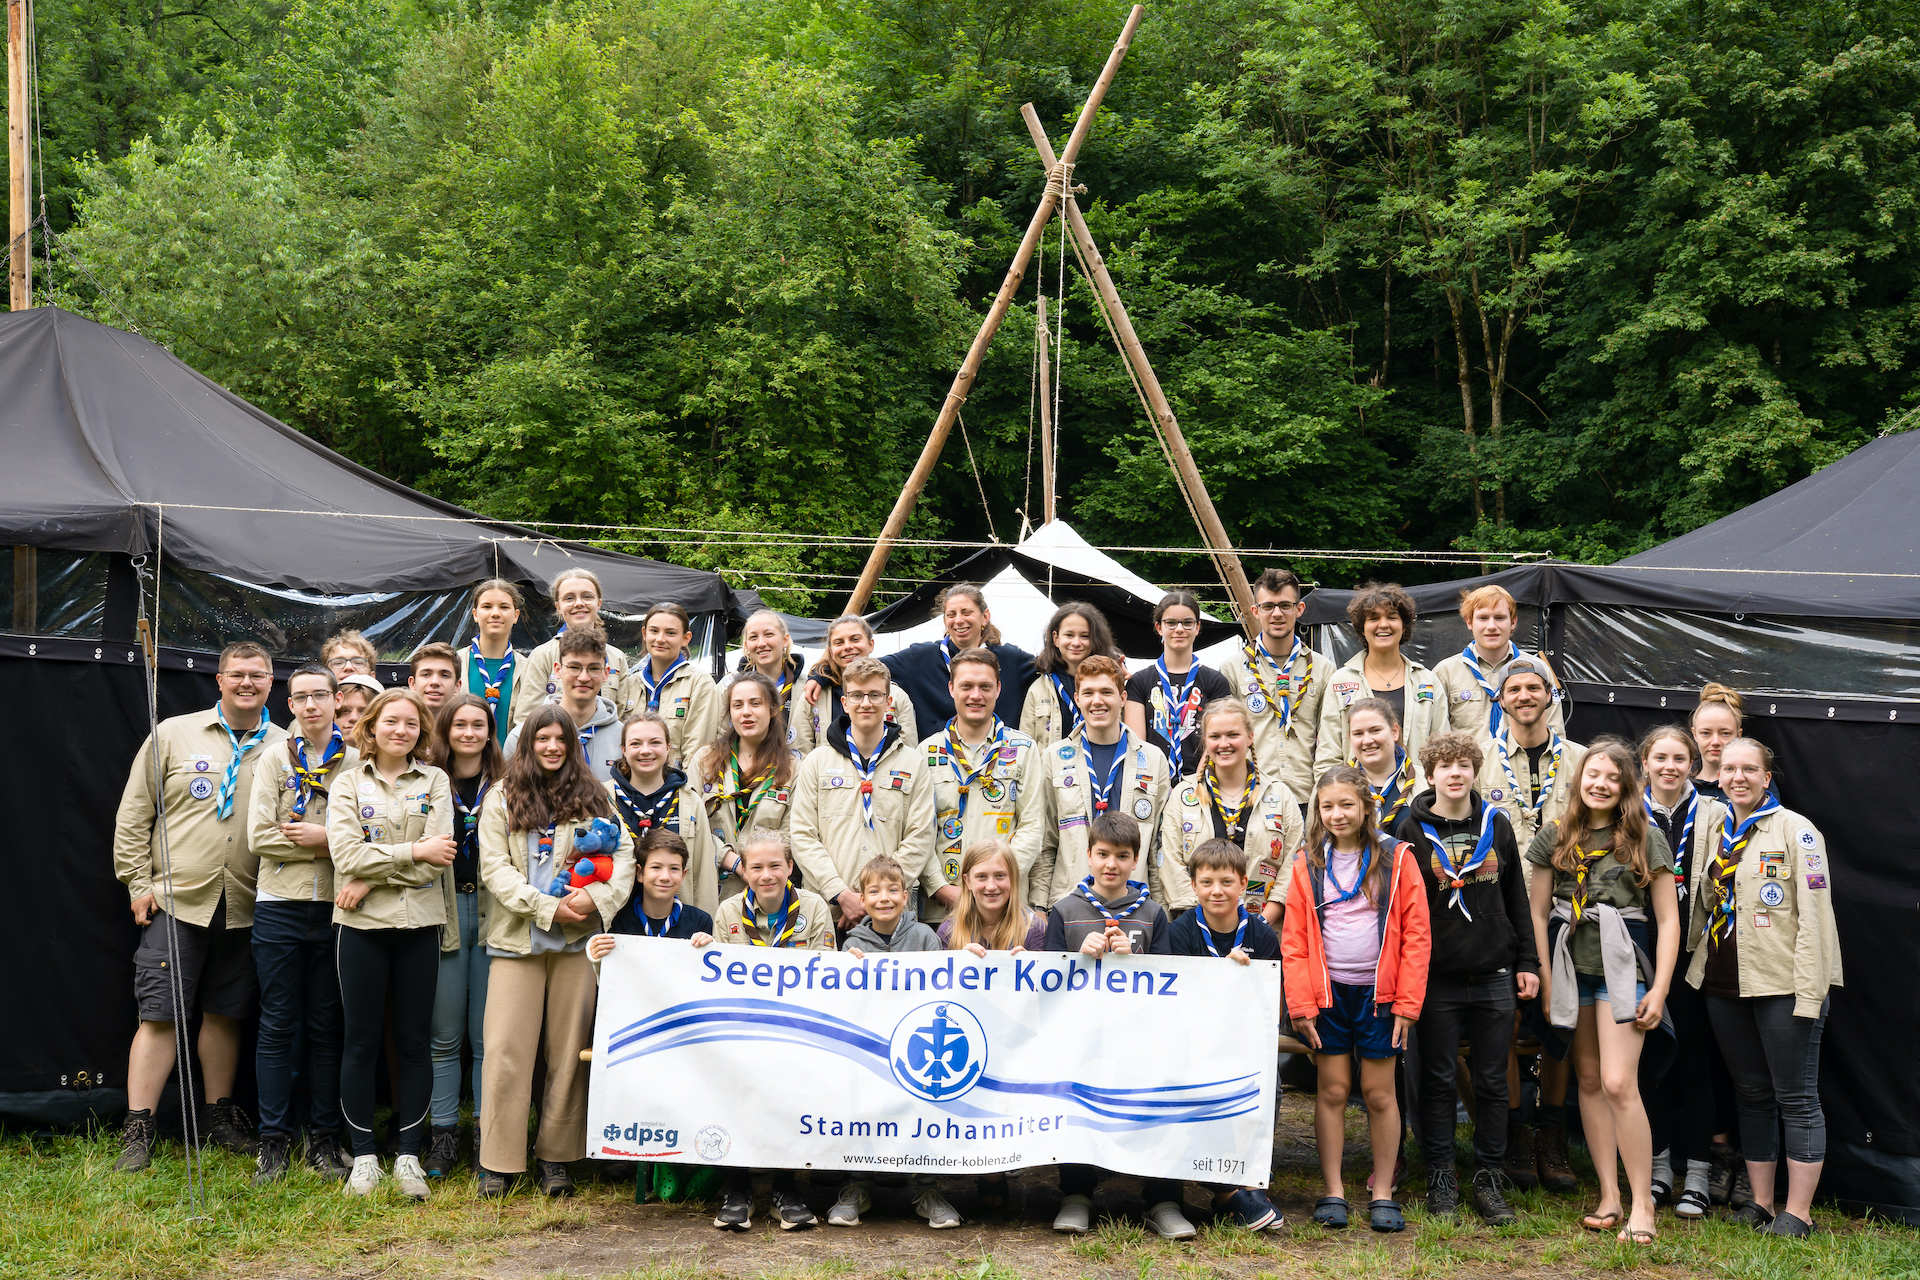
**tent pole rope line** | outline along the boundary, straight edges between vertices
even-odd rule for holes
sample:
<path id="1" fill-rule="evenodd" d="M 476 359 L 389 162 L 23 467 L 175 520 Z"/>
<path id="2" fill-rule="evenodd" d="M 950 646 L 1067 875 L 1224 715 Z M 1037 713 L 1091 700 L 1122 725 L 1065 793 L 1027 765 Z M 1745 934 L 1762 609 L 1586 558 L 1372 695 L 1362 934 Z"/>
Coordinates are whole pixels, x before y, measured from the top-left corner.
<path id="1" fill-rule="evenodd" d="M 964 404 L 980 366 L 1024 276 L 1028 264 L 1058 203 L 1060 189 L 1050 180 L 998 292 L 953 381 L 920 456 L 890 514 L 843 611 L 863 612 L 892 549 L 934 468 L 953 423 Z M 1060 174 L 1070 173 L 1145 11 L 1138 3 L 1131 10 L 1122 31 L 1090 93 L 1060 159 Z"/>
<path id="2" fill-rule="evenodd" d="M 190 1221 L 207 1220 L 205 1156 L 199 1138 L 184 982 L 179 960 L 178 921 L 175 912 L 167 909 L 165 931 L 181 1116 L 185 1136 L 186 1182 Z M 166 888 L 168 908 L 172 906 L 174 880 L 166 821 L 165 769 L 158 746 L 158 680 L 160 585 L 164 554 L 164 505 L 158 504 L 155 540 L 151 622 L 147 615 L 148 594 L 144 584 L 139 586 L 137 626 L 144 654 L 152 777 L 150 781 L 155 808 L 154 831 L 160 855 L 160 881 Z M 160 910 L 160 897 L 156 892 L 153 910 Z"/>

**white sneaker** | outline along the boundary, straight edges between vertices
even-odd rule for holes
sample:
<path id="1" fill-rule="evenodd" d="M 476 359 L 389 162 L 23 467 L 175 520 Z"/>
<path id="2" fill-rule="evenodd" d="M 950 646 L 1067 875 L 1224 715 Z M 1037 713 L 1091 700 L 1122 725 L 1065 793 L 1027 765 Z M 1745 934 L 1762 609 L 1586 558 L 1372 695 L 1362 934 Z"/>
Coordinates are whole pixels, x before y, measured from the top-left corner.
<path id="1" fill-rule="evenodd" d="M 352 1171 L 342 1187 L 346 1193 L 363 1196 L 372 1194 L 384 1177 L 377 1155 L 354 1156 Z"/>
<path id="2" fill-rule="evenodd" d="M 828 1224 L 833 1226 L 852 1227 L 860 1225 L 861 1215 L 871 1210 L 871 1198 L 865 1183 L 855 1181 L 849 1183 L 843 1188 L 828 1215 Z"/>
<path id="3" fill-rule="evenodd" d="M 392 1175 L 397 1182 L 403 1195 L 416 1200 L 426 1200 L 429 1195 L 429 1187 L 423 1167 L 418 1157 L 414 1155 L 401 1155 L 396 1158 Z"/>
<path id="4" fill-rule="evenodd" d="M 916 1213 L 927 1219 L 930 1227 L 934 1229 L 941 1229 L 957 1227 L 962 1224 L 962 1217 L 936 1188 L 927 1187 L 914 1197 L 913 1206 Z"/>

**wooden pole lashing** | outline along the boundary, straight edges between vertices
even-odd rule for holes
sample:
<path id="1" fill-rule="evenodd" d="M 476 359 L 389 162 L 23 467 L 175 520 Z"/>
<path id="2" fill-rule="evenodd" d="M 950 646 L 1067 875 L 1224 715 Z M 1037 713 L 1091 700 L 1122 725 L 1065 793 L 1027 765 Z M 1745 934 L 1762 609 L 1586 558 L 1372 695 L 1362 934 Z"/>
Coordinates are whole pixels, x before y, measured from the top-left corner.
<path id="1" fill-rule="evenodd" d="M 11 310 L 24 310 L 31 305 L 31 288 L 29 238 L 30 179 L 28 139 L 26 36 L 27 0 L 7 0 L 8 150 L 9 188 L 9 291 Z"/>
<path id="2" fill-rule="evenodd" d="M 1241 562 L 1214 507 L 1173 412 L 1072 193 L 1067 192 L 1063 210 L 1079 253 L 1111 318 L 1117 340 L 1146 397 L 1156 425 L 1174 461 L 1179 480 L 1189 496 L 1202 537 L 1211 548 L 1218 571 L 1233 600 L 1243 626 L 1252 634 L 1257 628 L 1252 591 Z M 1031 103 L 1021 109 L 1037 151 L 1050 173 L 1054 165 L 1052 146 Z"/>
<path id="3" fill-rule="evenodd" d="M 1049 347 L 1051 332 L 1048 325 L 1046 297 L 1042 291 L 1037 300 L 1036 334 L 1039 344 L 1037 388 L 1040 424 L 1040 447 L 1042 452 L 1043 524 L 1055 520 L 1055 482 L 1054 467 L 1051 374 Z"/>
<path id="4" fill-rule="evenodd" d="M 1025 270 L 1059 202 L 1061 185 L 1050 180 L 994 301 L 954 379 L 919 458 L 891 512 L 848 601 L 846 612 L 864 612 L 892 550 L 933 470 L 953 424 L 963 406 L 986 353 L 1024 277 Z M 1060 158 L 1068 167 L 1074 163 L 1090 131 L 1100 105 L 1124 57 L 1144 12 L 1142 5 L 1133 6 L 1119 38 L 1092 89 Z"/>

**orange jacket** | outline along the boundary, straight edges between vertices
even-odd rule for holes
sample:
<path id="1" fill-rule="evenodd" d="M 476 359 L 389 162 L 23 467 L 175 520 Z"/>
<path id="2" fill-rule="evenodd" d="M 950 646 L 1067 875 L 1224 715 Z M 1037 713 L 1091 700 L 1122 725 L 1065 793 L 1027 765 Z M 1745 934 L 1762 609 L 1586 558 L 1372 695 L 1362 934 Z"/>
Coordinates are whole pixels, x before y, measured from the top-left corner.
<path id="1" fill-rule="evenodd" d="M 1418 1019 L 1424 1001 L 1430 956 L 1431 938 L 1427 900 L 1413 848 L 1397 842 L 1385 902 L 1379 906 L 1383 930 L 1374 986 L 1377 1003 L 1392 1005 L 1392 1013 Z M 1317 903 L 1322 872 L 1316 872 L 1304 852 L 1294 859 L 1281 939 L 1285 993 L 1291 1018 L 1315 1018 L 1333 1002 Z"/>

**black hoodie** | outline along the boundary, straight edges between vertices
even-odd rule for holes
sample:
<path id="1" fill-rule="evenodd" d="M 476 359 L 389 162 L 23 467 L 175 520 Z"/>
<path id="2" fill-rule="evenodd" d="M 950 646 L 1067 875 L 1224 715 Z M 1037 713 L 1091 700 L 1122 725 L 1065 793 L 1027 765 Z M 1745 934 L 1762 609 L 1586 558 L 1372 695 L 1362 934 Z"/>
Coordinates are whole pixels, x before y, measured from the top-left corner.
<path id="1" fill-rule="evenodd" d="M 1438 817 L 1431 811 L 1436 793 L 1431 787 L 1415 797 L 1393 825 L 1392 834 L 1413 847 L 1427 892 L 1432 939 L 1429 975 L 1460 981 L 1489 977 L 1502 969 L 1538 974 L 1538 964 L 1525 877 L 1512 828 L 1502 813 L 1495 816 L 1495 831 L 1487 865 L 1468 878 L 1460 893 L 1470 919 L 1452 904 L 1453 888 L 1439 878 L 1438 856 L 1420 824 L 1427 823 L 1443 841 L 1458 834 L 1478 838 L 1485 802 L 1477 791 L 1472 794 L 1469 818 L 1455 822 Z"/>
<path id="2" fill-rule="evenodd" d="M 844 710 L 834 717 L 823 737 L 822 741 L 843 757 L 851 761 L 852 757 L 848 742 L 850 727 L 850 718 Z M 882 740 L 875 752 L 875 759 L 886 754 L 896 740 L 902 736 L 902 731 L 896 722 L 890 720 L 884 723 Z"/>

